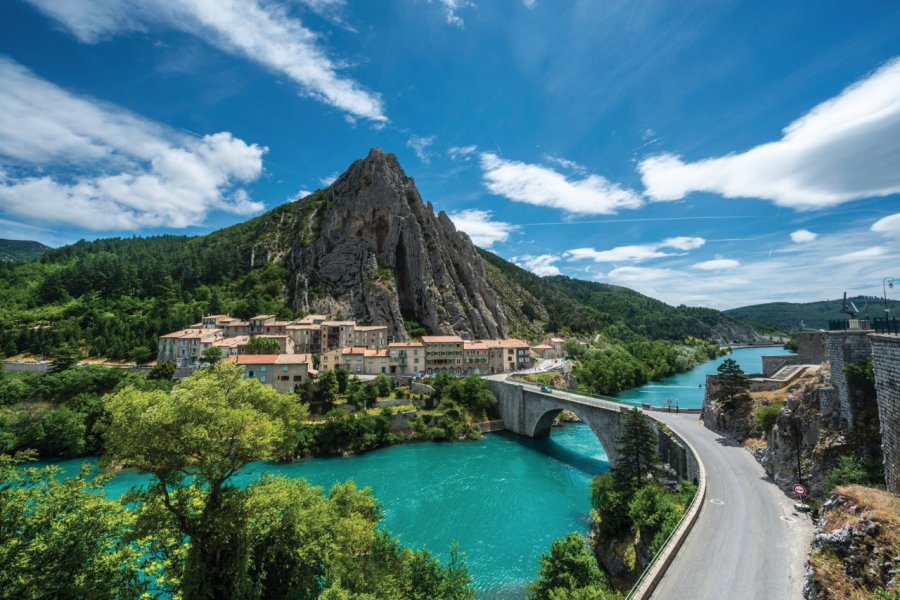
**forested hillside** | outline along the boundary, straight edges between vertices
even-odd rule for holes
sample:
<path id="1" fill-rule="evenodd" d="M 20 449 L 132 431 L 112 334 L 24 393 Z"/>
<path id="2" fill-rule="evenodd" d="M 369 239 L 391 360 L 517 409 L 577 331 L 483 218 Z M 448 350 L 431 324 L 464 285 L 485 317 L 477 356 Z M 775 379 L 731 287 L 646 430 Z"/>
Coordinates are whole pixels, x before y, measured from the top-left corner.
<path id="1" fill-rule="evenodd" d="M 40 258 L 49 247 L 39 242 L 27 240 L 12 240 L 0 239 L 0 262 L 27 262 Z"/>
<path id="2" fill-rule="evenodd" d="M 848 315 L 840 312 L 843 305 L 843 298 L 831 300 L 803 303 L 775 302 L 730 309 L 723 312 L 735 318 L 788 332 L 794 332 L 806 329 L 826 329 L 830 320 L 847 319 Z M 868 314 L 873 317 L 884 317 L 884 298 L 869 296 L 856 296 L 848 299 L 854 303 L 861 312 L 861 316 Z M 891 314 L 895 316 L 900 308 L 900 301 L 888 299 L 887 304 Z"/>

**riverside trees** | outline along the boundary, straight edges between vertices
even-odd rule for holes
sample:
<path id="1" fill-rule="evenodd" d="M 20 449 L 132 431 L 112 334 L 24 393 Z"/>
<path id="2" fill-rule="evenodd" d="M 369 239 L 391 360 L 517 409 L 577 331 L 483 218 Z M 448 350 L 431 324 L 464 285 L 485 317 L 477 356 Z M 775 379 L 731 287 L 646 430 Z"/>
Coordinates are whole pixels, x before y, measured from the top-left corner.
<path id="1" fill-rule="evenodd" d="M 456 558 L 444 566 L 427 552 L 407 550 L 376 529 L 382 511 L 368 489 L 359 490 L 351 483 L 335 485 L 327 496 L 308 483 L 269 476 L 243 489 L 235 485 L 234 478 L 251 460 L 275 460 L 293 455 L 307 410 L 293 395 L 282 395 L 252 379 L 243 379 L 240 369 L 223 361 L 176 384 L 171 392 L 127 388 L 104 399 L 110 417 L 105 432 L 108 461 L 132 466 L 152 475 L 154 481 L 147 488 L 133 490 L 124 500 L 138 506 L 131 538 L 146 547 L 145 572 L 163 592 L 188 598 L 313 598 L 317 597 L 358 598 L 365 594 L 380 598 L 472 598 L 467 570 Z"/>

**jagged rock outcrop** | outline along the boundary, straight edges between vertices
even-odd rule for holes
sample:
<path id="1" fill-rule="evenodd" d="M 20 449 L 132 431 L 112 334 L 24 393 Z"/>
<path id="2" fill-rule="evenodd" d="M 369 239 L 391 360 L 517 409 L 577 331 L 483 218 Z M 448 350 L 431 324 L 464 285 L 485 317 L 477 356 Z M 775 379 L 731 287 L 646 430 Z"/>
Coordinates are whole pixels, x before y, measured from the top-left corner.
<path id="1" fill-rule="evenodd" d="M 849 486 L 838 489 L 836 494 L 823 504 L 821 515 L 817 520 L 807 570 L 808 576 L 804 591 L 804 600 L 849 600 L 854 598 L 875 597 L 876 590 L 882 590 L 884 598 L 893 598 L 900 589 L 900 500 L 884 491 L 860 486 Z"/>
<path id="2" fill-rule="evenodd" d="M 434 333 L 457 334 L 470 338 L 495 338 L 508 336 L 507 318 L 487 279 L 484 266 L 467 234 L 458 231 L 444 211 L 435 215 L 431 202 L 424 204 L 413 179 L 405 174 L 394 155 L 373 148 L 365 159 L 357 160 L 329 187 L 299 201 L 287 228 L 292 236 L 256 235 L 267 243 L 253 254 L 279 260 L 291 271 L 293 288 L 290 293 L 296 310 L 339 315 L 365 323 L 385 323 L 396 339 L 405 340 L 404 320 L 416 320 Z M 261 228 L 285 231 L 284 212 L 278 220 L 269 219 Z"/>

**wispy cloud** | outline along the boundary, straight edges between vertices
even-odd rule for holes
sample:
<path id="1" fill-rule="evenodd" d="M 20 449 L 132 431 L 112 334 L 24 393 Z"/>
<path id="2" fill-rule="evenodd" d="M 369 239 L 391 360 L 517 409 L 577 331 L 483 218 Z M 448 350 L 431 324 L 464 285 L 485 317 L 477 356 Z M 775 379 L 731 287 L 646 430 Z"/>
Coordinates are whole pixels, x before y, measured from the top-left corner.
<path id="1" fill-rule="evenodd" d="M 544 154 L 543 157 L 546 162 L 561 168 L 571 170 L 580 174 L 584 174 L 588 171 L 584 166 L 575 161 L 559 156 L 547 154 Z"/>
<path id="2" fill-rule="evenodd" d="M 15 62 L 0 58 L 0 155 L 17 166 L 14 177 L 8 173 L 0 177 L 0 209 L 8 213 L 46 223 L 65 223 L 89 230 L 123 231 L 162 226 L 180 228 L 202 224 L 209 210 L 221 210 L 244 215 L 261 211 L 265 205 L 252 200 L 239 184 L 257 179 L 262 171 L 262 157 L 267 149 L 222 132 L 195 138 L 141 118 L 119 108 L 74 95 L 42 79 Z"/>
<path id="3" fill-rule="evenodd" d="M 319 182 L 322 186 L 327 187 L 334 183 L 340 175 L 340 172 L 336 171 L 329 175 L 318 179 Z"/>
<path id="4" fill-rule="evenodd" d="M 495 243 L 507 241 L 511 233 L 516 231 L 518 227 L 510 223 L 492 220 L 492 213 L 488 211 L 475 209 L 470 209 L 447 214 L 458 230 L 462 231 L 469 235 L 475 245 L 485 248 L 491 248 Z"/>
<path id="5" fill-rule="evenodd" d="M 591 260 L 597 263 L 640 262 L 647 260 L 675 256 L 675 253 L 661 251 L 665 248 L 686 251 L 697 249 L 705 244 L 705 239 L 697 237 L 673 237 L 655 243 L 636 245 L 628 245 L 616 247 L 608 250 L 597 250 L 593 248 L 580 248 L 568 250 L 563 255 L 570 260 Z"/>
<path id="6" fill-rule="evenodd" d="M 345 112 L 352 119 L 361 118 L 380 123 L 387 121 L 382 100 L 378 94 L 367 91 L 356 81 L 340 75 L 338 63 L 328 56 L 316 34 L 278 5 L 257 0 L 126 0 L 27 0 L 33 5 L 68 28 L 80 40 L 87 43 L 95 43 L 107 37 L 127 31 L 144 30 L 151 26 L 165 26 L 190 33 L 227 52 L 247 58 L 288 77 L 300 86 L 302 93 Z M 324 11 L 327 1 L 307 2 Z"/>
<path id="7" fill-rule="evenodd" d="M 897 214 L 890 215 L 879 220 L 872 225 L 871 230 L 878 233 L 887 234 L 891 234 L 900 236 L 900 213 L 895 213 Z"/>
<path id="8" fill-rule="evenodd" d="M 560 269 L 554 264 L 562 257 L 554 254 L 543 254 L 538 256 L 526 255 L 518 257 L 514 257 L 510 260 L 515 264 L 540 276 L 546 276 L 561 275 Z"/>
<path id="9" fill-rule="evenodd" d="M 462 28 L 464 27 L 464 20 L 460 17 L 458 13 L 461 9 L 468 8 L 473 8 L 477 6 L 472 0 L 429 0 L 429 2 L 435 1 L 443 7 L 447 23 Z"/>
<path id="10" fill-rule="evenodd" d="M 453 160 L 460 160 L 469 161 L 474 153 L 478 151 L 477 145 L 471 145 L 467 146 L 455 146 L 448 149 L 448 155 Z"/>
<path id="11" fill-rule="evenodd" d="M 819 209 L 862 198 L 886 196 L 900 192 L 900 124 L 900 59 L 894 59 L 864 79 L 848 87 L 839 95 L 820 104 L 785 128 L 781 140 L 759 145 L 744 152 L 692 162 L 684 162 L 681 157 L 671 154 L 652 156 L 641 162 L 639 167 L 647 195 L 656 200 L 677 200 L 694 191 L 712 192 L 731 198 L 744 197 L 770 200 L 779 205 L 800 210 Z"/>
<path id="12" fill-rule="evenodd" d="M 430 164 L 431 160 L 431 154 L 427 149 L 432 146 L 435 140 L 435 136 L 422 136 L 412 135 L 407 141 L 406 145 L 414 151 L 419 160 L 426 164 Z"/>
<path id="13" fill-rule="evenodd" d="M 621 209 L 640 207 L 643 203 L 639 194 L 616 184 L 599 175 L 591 175 L 578 179 L 571 179 L 548 167 L 503 159 L 496 154 L 487 152 L 479 155 L 485 185 L 489 191 L 514 201 L 564 210 L 569 213 L 586 214 L 612 214 Z"/>
<path id="14" fill-rule="evenodd" d="M 795 231 L 790 234 L 791 240 L 795 243 L 804 243 L 809 242 L 815 240 L 819 235 L 806 229 L 801 229 L 796 231 Z"/>

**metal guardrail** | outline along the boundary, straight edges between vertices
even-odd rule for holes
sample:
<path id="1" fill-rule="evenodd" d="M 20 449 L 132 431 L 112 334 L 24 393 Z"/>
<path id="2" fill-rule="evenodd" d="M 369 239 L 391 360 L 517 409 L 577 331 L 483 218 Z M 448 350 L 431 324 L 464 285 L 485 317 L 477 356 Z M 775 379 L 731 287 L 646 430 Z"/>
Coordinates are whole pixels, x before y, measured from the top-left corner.
<path id="1" fill-rule="evenodd" d="M 900 334 L 900 320 L 896 317 L 886 317 L 884 318 L 876 318 L 872 320 L 872 327 L 877 333 L 888 334 Z"/>
<path id="2" fill-rule="evenodd" d="M 829 331 L 859 331 L 871 329 L 871 325 L 868 319 L 846 319 L 842 320 L 829 320 Z"/>

